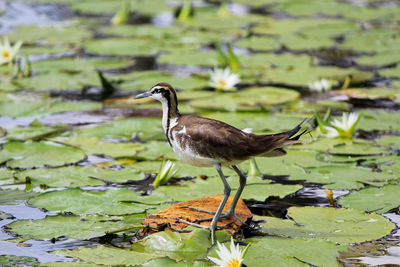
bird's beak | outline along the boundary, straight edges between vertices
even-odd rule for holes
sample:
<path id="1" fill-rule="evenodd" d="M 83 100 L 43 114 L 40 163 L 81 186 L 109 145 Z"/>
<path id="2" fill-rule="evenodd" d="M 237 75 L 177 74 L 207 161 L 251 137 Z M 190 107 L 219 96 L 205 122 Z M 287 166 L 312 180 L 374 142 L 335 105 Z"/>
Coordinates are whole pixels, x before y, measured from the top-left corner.
<path id="1" fill-rule="evenodd" d="M 148 97 L 152 95 L 150 92 L 145 92 L 141 94 L 135 96 L 135 99 L 138 99 Z"/>

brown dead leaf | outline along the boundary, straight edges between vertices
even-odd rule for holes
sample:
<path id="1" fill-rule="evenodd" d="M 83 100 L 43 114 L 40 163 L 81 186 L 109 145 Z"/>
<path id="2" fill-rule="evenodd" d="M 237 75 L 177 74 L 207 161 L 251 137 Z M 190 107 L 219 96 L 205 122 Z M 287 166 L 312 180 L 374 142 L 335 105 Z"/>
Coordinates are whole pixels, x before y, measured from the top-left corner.
<path id="1" fill-rule="evenodd" d="M 149 214 L 142 223 L 151 227 L 151 231 L 148 229 L 142 231 L 142 235 L 155 232 L 154 228 L 159 229 L 158 231 L 162 230 L 167 226 L 172 229 L 177 230 L 181 230 L 188 226 L 188 225 L 177 220 L 176 218 L 180 218 L 189 222 L 196 223 L 206 226 L 210 225 L 211 221 L 196 222 L 198 221 L 196 220 L 210 218 L 214 216 L 213 214 L 197 211 L 187 208 L 183 208 L 186 206 L 215 212 L 217 210 L 220 203 L 222 201 L 223 195 L 215 195 L 213 196 L 208 196 L 203 198 L 177 203 L 168 208 L 153 214 Z M 223 229 L 234 235 L 238 232 L 242 224 L 240 221 L 233 217 L 231 218 L 221 218 L 218 222 L 218 226 L 228 225 Z M 252 214 L 241 198 L 239 200 L 235 210 L 235 213 L 244 223 L 252 218 Z M 228 200 L 222 212 L 227 212 L 230 205 L 233 199 L 232 195 Z"/>

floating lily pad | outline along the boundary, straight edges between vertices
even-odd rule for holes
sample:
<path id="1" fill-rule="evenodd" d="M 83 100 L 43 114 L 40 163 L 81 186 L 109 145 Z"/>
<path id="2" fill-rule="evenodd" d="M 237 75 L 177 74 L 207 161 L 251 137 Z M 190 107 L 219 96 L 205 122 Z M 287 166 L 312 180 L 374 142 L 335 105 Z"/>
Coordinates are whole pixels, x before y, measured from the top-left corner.
<path id="1" fill-rule="evenodd" d="M 36 197 L 39 194 L 35 192 L 29 192 L 18 190 L 0 190 L 0 205 L 19 205 L 23 203 L 32 198 Z"/>
<path id="2" fill-rule="evenodd" d="M 6 135 L 5 139 L 10 141 L 13 140 L 21 140 L 19 141 L 33 140 L 42 139 L 39 137 L 47 136 L 47 135 L 59 133 L 67 129 L 68 128 L 60 127 L 49 127 L 42 125 L 41 125 L 37 127 L 36 126 L 26 127 L 19 127 L 7 128 L 7 137 Z"/>
<path id="3" fill-rule="evenodd" d="M 111 142 L 103 141 L 99 138 L 95 137 L 91 138 L 87 137 L 74 137 L 69 139 L 64 140 L 60 140 L 62 143 L 76 147 L 80 148 L 83 151 L 88 155 L 94 155 L 92 154 L 100 155 L 104 155 L 116 158 L 123 157 L 133 157 L 137 151 L 143 150 L 142 145 L 129 142 Z"/>
<path id="4" fill-rule="evenodd" d="M 265 201 L 269 197 L 277 197 L 282 198 L 286 196 L 294 193 L 303 187 L 300 185 L 290 185 L 272 184 L 250 183 L 252 184 L 247 184 L 241 196 L 244 199 L 248 200 Z"/>
<path id="5" fill-rule="evenodd" d="M 39 261 L 35 258 L 26 256 L 4 255 L 1 255 L 0 258 L 0 265 L 5 266 L 40 266 L 40 265 Z"/>
<path id="6" fill-rule="evenodd" d="M 367 214 L 359 210 L 353 209 L 314 207 L 291 207 L 288 211 L 288 216 L 294 220 L 286 220 L 270 217 L 258 217 L 258 219 L 264 219 L 268 222 L 262 224 L 262 231 L 267 234 L 281 237 L 321 239 L 342 244 L 346 244 L 357 243 L 377 239 L 389 234 L 396 227 L 391 221 L 377 214 Z"/>
<path id="7" fill-rule="evenodd" d="M 90 1 L 78 1 L 70 6 L 72 10 L 82 13 L 91 14 L 113 14 L 119 10 L 121 3 L 120 1 L 113 1 L 103 0 L 94 2 L 89 0 Z M 166 11 L 171 10 L 166 1 L 162 0 L 152 0 L 144 1 L 138 0 L 134 0 L 130 2 L 131 9 L 130 7 L 131 12 L 138 12 L 145 15 L 153 15 L 162 11 Z"/>
<path id="8" fill-rule="evenodd" d="M 165 258 L 159 258 L 153 259 L 141 265 L 141 266 L 146 267 L 156 267 L 160 266 L 167 267 L 185 267 L 189 266 L 194 267 L 210 267 L 214 265 L 210 264 L 209 264 L 203 261 L 198 261 L 190 262 L 190 263 L 186 261 L 178 261 L 178 262 L 167 257 L 163 257 Z"/>
<path id="9" fill-rule="evenodd" d="M 44 94 L 32 95 L 27 96 L 22 94 L 0 93 L 0 116 L 10 116 L 14 117 L 31 116 L 41 114 L 45 114 L 61 112 L 74 111 L 97 109 L 101 108 L 101 104 L 92 102 L 82 102 L 78 103 L 73 101 L 63 101 L 59 99 L 51 99 L 48 95 Z"/>
<path id="10" fill-rule="evenodd" d="M 340 48 L 348 49 L 352 49 L 356 51 L 373 52 L 381 52 L 391 50 L 397 50 L 399 46 L 400 42 L 400 38 L 396 30 L 383 29 L 367 30 L 354 32 L 346 36 L 346 40 L 340 46 Z"/>
<path id="11" fill-rule="evenodd" d="M 400 206 L 400 201 L 398 197 L 400 186 L 398 185 L 387 185 L 380 188 L 372 187 L 368 188 L 358 191 L 354 191 L 347 195 L 340 198 L 338 202 L 341 206 L 346 207 L 353 208 L 369 212 L 385 213 Z"/>
<path id="12" fill-rule="evenodd" d="M 163 158 L 173 160 L 177 160 L 178 158 L 168 143 L 169 142 L 154 141 L 150 141 L 143 145 L 143 150 L 137 153 L 136 158 L 143 160 L 150 160 L 152 161 L 157 160 Z M 140 169 L 144 167 L 144 171 L 149 171 L 158 170 L 156 166 L 160 164 L 158 162 L 149 164 L 145 162 L 141 163 L 139 163 L 132 167 Z M 152 164 L 155 164 L 155 166 L 151 167 Z M 146 167 L 150 165 L 150 168 Z M 145 166 L 142 165 L 145 164 Z"/>
<path id="13" fill-rule="evenodd" d="M 295 91 L 287 89 L 268 87 L 254 87 L 235 93 L 226 93 L 217 95 L 212 102 L 207 99 L 202 99 L 191 101 L 190 105 L 197 108 L 217 110 L 234 111 L 252 110 L 253 111 L 262 111 L 268 106 L 288 103 L 297 100 L 299 97 L 299 93 Z"/>
<path id="14" fill-rule="evenodd" d="M 134 170 L 128 169 L 116 170 L 104 168 L 88 166 L 87 167 L 73 166 L 66 167 L 45 169 L 39 169 L 29 170 L 17 173 L 15 182 L 24 182 L 28 177 L 32 186 L 36 186 L 45 185 L 49 187 L 73 187 L 88 186 L 103 185 L 107 182 L 125 182 L 129 180 L 138 180 L 144 178 L 143 173 Z"/>
<path id="15" fill-rule="evenodd" d="M 357 126 L 361 129 L 369 131 L 372 130 L 379 130 L 396 131 L 400 130 L 400 120 L 398 120 L 398 113 L 382 110 L 363 110 L 363 117 Z"/>
<path id="16" fill-rule="evenodd" d="M 193 51 L 178 51 L 180 52 L 174 51 L 176 52 L 170 52 L 162 55 L 157 58 L 157 62 L 160 64 L 176 65 L 191 66 L 204 66 L 213 67 L 219 65 L 218 56 L 216 52 L 211 52 L 199 51 L 201 52 Z"/>
<path id="17" fill-rule="evenodd" d="M 9 231 L 13 232 L 19 235 L 23 235 L 25 238 L 38 239 L 42 239 L 46 240 L 63 236 L 75 239 L 87 239 L 104 235 L 110 231 L 136 225 L 140 225 L 141 221 L 145 218 L 145 214 L 136 214 L 122 217 L 110 216 L 99 216 L 95 215 L 81 216 L 65 215 L 47 216 L 46 218 L 38 220 L 19 220 L 7 225 Z"/>
<path id="18" fill-rule="evenodd" d="M 272 51 L 277 49 L 280 48 L 279 42 L 276 39 L 268 37 L 263 37 L 253 36 L 246 39 L 244 39 L 235 43 L 236 46 L 258 51 Z"/>
<path id="19" fill-rule="evenodd" d="M 157 257 L 157 256 L 145 253 L 137 252 L 126 249 L 104 246 L 103 245 L 91 248 L 81 246 L 74 250 L 56 250 L 55 253 L 71 257 L 77 258 L 84 262 L 92 264 L 107 265 L 116 265 L 131 266 L 141 264 L 146 262 L 152 259 Z"/>
<path id="20" fill-rule="evenodd" d="M 183 30 L 183 28 L 177 27 L 156 27 L 153 25 L 149 25 L 143 24 L 145 25 L 116 25 L 100 28 L 99 31 L 105 34 L 110 35 L 115 35 L 123 37 L 133 37 L 152 38 L 157 39 L 171 37 L 173 38 L 179 35 Z"/>
<path id="21" fill-rule="evenodd" d="M 163 132 L 161 124 L 161 118 L 134 118 L 130 119 L 118 119 L 102 124 L 94 126 L 89 127 L 85 127 L 79 128 L 74 131 L 81 137 L 87 137 L 91 138 L 96 137 L 104 139 L 117 139 L 128 140 L 135 137 L 138 137 L 143 140 L 150 140 L 155 139 L 160 140 L 165 140 L 166 138 Z"/>
<path id="22" fill-rule="evenodd" d="M 48 166 L 60 166 L 68 164 L 75 163 L 84 159 L 85 155 L 81 150 L 73 147 L 47 141 L 35 142 L 25 142 L 13 141 L 3 145 L 3 148 L 0 152 L 0 162 L 6 162 L 7 166 L 13 168 L 28 168 Z"/>
<path id="23" fill-rule="evenodd" d="M 244 241 L 251 244 L 245 257 L 244 262 L 247 266 L 261 267 L 264 266 L 299 266 L 304 267 L 312 265 L 315 266 L 328 266 L 337 267 L 341 266 L 336 259 L 339 255 L 339 252 L 346 250 L 348 246 L 344 245 L 338 245 L 334 243 L 323 240 L 311 239 L 307 240 L 298 238 L 279 238 L 267 236 L 263 238 L 251 238 Z M 285 250 L 281 250 L 284 246 Z"/>
<path id="24" fill-rule="evenodd" d="M 14 41 L 23 40 L 27 42 L 34 43 L 38 42 L 50 44 L 52 45 L 57 44 L 71 44 L 77 47 L 84 40 L 86 40 L 92 37 L 92 33 L 86 27 L 82 25 L 70 26 L 63 26 L 65 27 L 57 26 L 33 26 L 18 26 L 15 32 L 9 35 L 10 41 Z"/>
<path id="25" fill-rule="evenodd" d="M 141 213 L 149 209 L 154 208 L 155 205 L 169 201 L 169 199 L 163 194 L 159 192 L 154 192 L 149 196 L 140 196 L 140 193 L 134 191 L 134 190 L 125 188 L 111 189 L 102 192 L 94 191 L 86 191 L 77 188 L 75 189 L 68 189 L 60 191 L 53 191 L 42 194 L 29 202 L 31 204 L 37 207 L 44 208 L 48 210 L 60 212 L 71 212 L 75 214 L 97 214 L 120 215 L 136 213 Z M 81 204 L 85 202 L 85 206 Z"/>
<path id="26" fill-rule="evenodd" d="M 189 260 L 204 259 L 211 244 L 210 239 L 210 232 L 203 229 L 197 229 L 189 233 L 181 233 L 173 232 L 167 228 L 165 231 L 153 234 L 140 241 L 133 243 L 130 249 L 135 252 L 142 252 L 161 257 L 167 256 L 172 259 L 179 260 Z M 228 239 L 228 234 L 224 231 L 218 231 L 217 240 L 224 241 Z"/>

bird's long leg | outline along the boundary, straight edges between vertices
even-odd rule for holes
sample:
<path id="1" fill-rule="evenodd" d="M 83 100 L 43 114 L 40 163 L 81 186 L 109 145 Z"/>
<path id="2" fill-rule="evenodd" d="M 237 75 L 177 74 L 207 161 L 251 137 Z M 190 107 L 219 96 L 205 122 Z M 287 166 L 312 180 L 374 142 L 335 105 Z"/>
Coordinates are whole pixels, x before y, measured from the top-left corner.
<path id="1" fill-rule="evenodd" d="M 230 186 L 229 186 L 223 173 L 221 168 L 221 164 L 215 164 L 214 166 L 219 174 L 224 185 L 224 196 L 213 218 L 209 227 L 211 231 L 211 237 L 212 243 L 214 246 L 215 242 L 215 230 L 223 209 L 229 197 L 231 190 Z"/>
<path id="2" fill-rule="evenodd" d="M 228 210 L 228 212 L 221 215 L 220 218 L 232 217 L 232 216 L 236 218 L 238 220 L 244 225 L 246 225 L 246 223 L 239 218 L 239 217 L 235 215 L 235 212 L 234 212 L 241 194 L 246 184 L 246 180 L 247 180 L 246 176 L 241 172 L 237 166 L 233 165 L 232 166 L 232 167 L 238 175 L 239 177 L 239 183 L 240 183 L 239 187 L 231 204 Z M 217 213 L 213 211 L 209 211 L 202 209 L 186 206 L 185 206 L 181 208 L 188 208 L 196 211 L 203 212 L 211 214 L 215 214 Z M 208 221 L 214 218 L 206 218 L 204 219 L 198 219 L 197 222 Z"/>
<path id="3" fill-rule="evenodd" d="M 246 176 L 241 172 L 237 166 L 233 165 L 232 166 L 232 167 L 239 177 L 239 187 L 229 208 L 227 213 L 226 214 L 227 217 L 230 217 L 234 216 L 235 213 L 235 209 L 238 201 L 246 184 L 246 180 L 247 180 Z"/>

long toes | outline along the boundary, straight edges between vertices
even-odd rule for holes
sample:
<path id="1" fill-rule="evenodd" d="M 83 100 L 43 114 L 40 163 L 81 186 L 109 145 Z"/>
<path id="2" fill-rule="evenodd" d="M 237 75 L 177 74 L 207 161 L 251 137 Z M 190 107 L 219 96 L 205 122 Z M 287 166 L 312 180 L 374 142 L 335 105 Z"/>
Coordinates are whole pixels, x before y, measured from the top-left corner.
<path id="1" fill-rule="evenodd" d="M 214 214 L 216 213 L 215 211 L 211 211 L 202 209 L 189 206 L 182 206 L 179 208 L 188 208 L 188 209 L 196 211 L 210 214 Z"/>
<path id="2" fill-rule="evenodd" d="M 174 218 L 180 222 L 196 227 L 206 229 L 210 228 L 207 226 L 202 225 L 195 223 L 190 222 L 183 219 L 178 218 Z"/>

